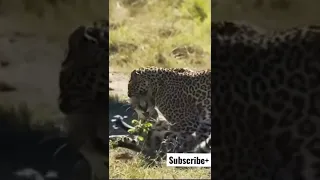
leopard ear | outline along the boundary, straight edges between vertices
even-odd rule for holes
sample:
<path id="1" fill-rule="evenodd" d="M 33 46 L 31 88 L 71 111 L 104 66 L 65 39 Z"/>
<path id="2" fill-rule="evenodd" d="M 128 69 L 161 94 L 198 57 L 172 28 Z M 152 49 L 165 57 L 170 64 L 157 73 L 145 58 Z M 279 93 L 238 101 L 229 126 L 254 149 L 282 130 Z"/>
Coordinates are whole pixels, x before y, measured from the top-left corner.
<path id="1" fill-rule="evenodd" d="M 93 29 L 94 28 L 88 27 L 86 29 L 85 27 L 84 36 L 87 40 L 94 41 L 92 42 L 98 43 L 98 40 L 94 37 L 91 35 L 89 34 L 92 33 Z"/>
<path id="2" fill-rule="evenodd" d="M 137 75 L 141 75 L 141 71 L 139 70 L 134 70 L 132 73 L 132 74 Z"/>
<path id="3" fill-rule="evenodd" d="M 134 70 L 131 72 L 131 76 L 130 74 L 131 78 L 137 77 L 135 76 L 140 74 L 136 71 L 138 70 Z"/>
<path id="4" fill-rule="evenodd" d="M 133 70 L 131 73 L 130 77 L 130 81 L 139 81 L 140 77 L 140 75 L 139 77 L 140 72 L 136 70 Z"/>

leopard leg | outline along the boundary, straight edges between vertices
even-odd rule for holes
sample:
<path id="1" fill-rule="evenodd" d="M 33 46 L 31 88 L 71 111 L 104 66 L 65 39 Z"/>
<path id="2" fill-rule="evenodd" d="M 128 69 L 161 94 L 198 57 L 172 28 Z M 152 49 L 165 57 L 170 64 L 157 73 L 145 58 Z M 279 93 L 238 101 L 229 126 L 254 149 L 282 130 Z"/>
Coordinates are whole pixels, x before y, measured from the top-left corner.
<path id="1" fill-rule="evenodd" d="M 192 153 L 193 151 L 195 152 L 200 151 L 207 152 L 211 152 L 211 118 L 210 120 L 200 121 L 198 127 L 194 133 L 192 133 L 192 134 L 196 140 L 196 146 L 193 148 Z"/>

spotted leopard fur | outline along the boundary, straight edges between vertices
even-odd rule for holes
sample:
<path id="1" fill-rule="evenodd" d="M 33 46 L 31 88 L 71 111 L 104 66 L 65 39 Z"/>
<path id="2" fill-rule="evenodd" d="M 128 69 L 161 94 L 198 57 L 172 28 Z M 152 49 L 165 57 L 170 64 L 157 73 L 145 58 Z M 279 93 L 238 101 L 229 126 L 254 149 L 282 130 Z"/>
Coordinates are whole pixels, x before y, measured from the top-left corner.
<path id="1" fill-rule="evenodd" d="M 301 180 L 313 180 L 320 179 L 320 149 L 318 145 L 320 141 L 320 89 L 319 85 L 320 79 L 320 26 L 312 25 L 262 33 L 253 36 L 245 32 L 226 33 L 223 28 L 211 35 L 213 47 L 212 54 L 212 71 L 214 79 L 213 94 L 213 130 L 212 151 L 214 159 L 212 167 L 215 171 L 211 174 L 213 179 L 244 179 L 267 180 L 272 179 Z M 236 26 L 233 22 L 226 22 Z M 225 31 L 229 31 L 227 27 Z"/>

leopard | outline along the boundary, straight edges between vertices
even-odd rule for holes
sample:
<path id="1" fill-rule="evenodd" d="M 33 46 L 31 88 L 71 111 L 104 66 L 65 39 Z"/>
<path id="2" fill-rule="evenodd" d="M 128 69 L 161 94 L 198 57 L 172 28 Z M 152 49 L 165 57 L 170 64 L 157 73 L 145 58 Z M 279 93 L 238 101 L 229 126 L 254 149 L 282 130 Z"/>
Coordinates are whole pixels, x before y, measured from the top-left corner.
<path id="1" fill-rule="evenodd" d="M 166 140 L 166 153 L 173 152 L 188 152 L 193 150 L 191 145 L 195 145 L 206 140 L 211 132 L 211 69 L 196 71 L 185 68 L 166 68 L 150 66 L 136 69 L 131 72 L 130 79 L 128 85 L 128 97 L 130 98 L 130 102 L 135 111 L 143 113 L 138 113 L 139 118 L 143 119 L 147 119 L 155 113 L 155 106 L 167 122 L 168 125 L 164 127 L 161 125 L 151 131 L 151 142 L 155 139 Z M 157 120 L 153 126 L 157 127 Z"/>
<path id="2" fill-rule="evenodd" d="M 320 150 L 317 145 L 320 141 L 320 85 L 320 25 L 306 25 L 268 31 L 253 36 L 245 31 L 230 33 L 228 28 L 224 29 L 229 33 L 223 32 L 223 28 L 212 35 L 212 56 L 211 66 L 213 77 L 213 111 L 212 115 L 214 136 L 211 142 L 211 152 L 214 159 L 211 166 L 214 170 L 211 175 L 213 179 L 238 180 L 246 179 L 265 180 L 277 179 L 294 180 L 313 180 L 320 179 Z M 236 26 L 234 22 L 227 22 Z"/>
<path id="3" fill-rule="evenodd" d="M 106 171 L 108 162 L 108 148 L 107 137 L 109 126 L 107 121 L 108 113 L 105 109 L 108 107 L 109 98 L 106 82 L 108 82 L 108 47 L 106 43 L 108 39 L 108 33 L 106 28 L 100 28 L 97 26 L 87 26 L 81 25 L 71 32 L 68 39 L 68 45 L 65 57 L 61 64 L 61 68 L 59 74 L 59 92 L 58 103 L 60 111 L 65 115 L 65 123 L 68 133 L 69 144 L 80 151 L 88 160 L 94 172 L 99 179 L 108 179 Z"/>

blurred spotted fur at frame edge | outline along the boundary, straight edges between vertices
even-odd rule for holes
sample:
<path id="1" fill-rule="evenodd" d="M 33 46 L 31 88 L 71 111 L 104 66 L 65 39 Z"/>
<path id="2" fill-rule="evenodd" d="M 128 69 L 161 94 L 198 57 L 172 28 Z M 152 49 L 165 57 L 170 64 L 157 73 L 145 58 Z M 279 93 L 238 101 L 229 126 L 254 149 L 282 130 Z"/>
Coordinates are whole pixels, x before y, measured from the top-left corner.
<path id="1" fill-rule="evenodd" d="M 88 39 L 90 39 L 94 41 L 102 47 L 103 47 L 107 48 L 109 45 L 109 31 L 108 27 L 109 25 L 109 21 L 107 20 L 96 20 L 98 21 L 94 21 L 92 26 L 87 26 L 86 29 L 84 36 Z"/>
<path id="2" fill-rule="evenodd" d="M 41 179 L 48 180 L 92 180 L 91 169 L 86 163 L 82 155 L 65 145 L 67 141 L 65 137 L 60 134 L 60 127 L 55 127 L 51 125 L 45 126 L 46 130 L 40 127 L 31 127 L 32 117 L 30 110 L 25 105 L 18 108 L 6 108 L 0 107 L 0 146 L 0 179 L 7 180 L 37 180 Z M 76 172 L 80 172 L 83 179 L 74 177 L 74 176 L 78 176 Z M 78 169 L 80 162 L 82 169 Z"/>
<path id="3" fill-rule="evenodd" d="M 102 67 L 108 66 L 108 32 L 104 28 L 100 29 L 98 25 L 95 24 L 91 26 L 84 26 L 82 25 L 73 30 L 69 35 L 68 40 L 68 45 L 65 51 L 65 56 L 61 66 L 59 77 L 59 108 L 62 113 L 65 114 L 71 113 L 72 109 L 76 109 L 75 105 L 83 103 L 80 101 L 86 101 L 85 98 L 88 98 L 92 95 L 88 96 L 88 97 L 81 93 L 90 92 L 89 87 L 95 87 L 89 84 L 91 81 L 89 80 L 90 72 L 99 72 L 98 68 L 104 66 Z M 100 76 L 106 78 L 109 76 L 106 73 Z M 102 100 L 108 103 L 107 97 Z M 86 81 L 88 81 L 88 84 L 84 85 Z M 77 97 L 72 97 L 74 93 Z M 105 27 L 102 24 L 101 27 Z M 104 79 L 100 80 L 104 82 Z"/>
<path id="4" fill-rule="evenodd" d="M 212 71 L 214 79 L 213 94 L 213 111 L 212 116 L 214 124 L 213 154 L 217 157 L 212 163 L 216 173 L 212 175 L 212 179 L 249 179 L 283 179 L 316 180 L 320 179 L 320 155 L 319 151 L 320 133 L 319 95 L 320 69 L 320 25 L 311 24 L 269 31 L 253 36 L 244 29 L 231 22 L 226 23 L 238 27 L 239 31 L 229 31 L 227 27 L 216 30 L 211 28 L 216 33 L 212 33 L 211 42 L 214 46 L 212 52 Z M 241 153 L 241 158 L 226 158 L 229 157 L 236 157 Z"/>
<path id="5" fill-rule="evenodd" d="M 80 25 L 72 31 L 71 32 L 68 37 L 67 42 L 67 46 L 64 51 L 64 60 L 62 64 L 62 68 L 66 68 L 66 66 L 73 65 L 73 61 L 66 61 L 71 58 L 70 57 L 70 56 L 79 58 L 79 59 L 83 59 L 85 58 L 80 58 L 81 56 L 79 56 L 74 55 L 82 51 L 88 52 L 92 49 L 85 51 L 85 47 L 88 46 L 92 47 L 92 43 L 99 46 L 99 48 L 103 49 L 108 52 L 108 45 L 109 47 L 108 40 L 108 21 L 106 20 L 97 20 L 99 21 L 95 21 L 90 25 L 86 26 L 84 25 Z M 88 56 L 93 55 L 92 53 L 89 53 Z M 77 61 L 77 64 L 79 64 L 79 61 Z"/>
<path id="6" fill-rule="evenodd" d="M 104 179 L 106 166 L 105 157 L 109 156 L 108 152 L 109 146 L 107 143 L 108 121 L 101 120 L 108 116 L 104 107 L 108 106 L 109 99 L 109 95 L 106 91 L 106 85 L 108 78 L 108 71 L 105 70 L 109 63 L 108 42 L 108 32 L 103 22 L 101 26 L 96 25 L 88 26 L 80 26 L 69 33 L 68 44 L 66 56 L 63 60 L 59 74 L 59 92 L 58 103 L 59 109 L 64 115 L 67 126 L 70 143 L 74 148 L 79 149 L 88 159 L 97 176 Z"/>
<path id="7" fill-rule="evenodd" d="M 212 34 L 219 34 L 219 36 L 227 36 L 244 34 L 250 37 L 263 34 L 267 32 L 266 29 L 263 28 L 255 25 L 251 23 L 249 23 L 245 21 L 213 21 L 211 25 L 213 27 L 211 28 Z"/>
<path id="8" fill-rule="evenodd" d="M 59 73 L 59 99 L 58 97 L 59 110 L 68 117 L 82 112 L 99 114 L 102 110 L 105 114 L 104 107 L 108 105 L 109 94 L 105 91 L 108 80 L 108 72 L 105 67 L 107 67 L 109 63 L 108 58 L 108 46 L 107 31 L 104 27 L 108 24 L 104 21 L 98 25 L 96 24 L 88 27 L 84 26 L 80 26 L 71 32 L 68 39 L 68 47 L 66 56 L 61 65 L 61 69 Z M 90 131 L 95 131 L 96 126 L 103 127 L 96 124 L 92 118 L 88 119 L 82 117 L 81 120 L 77 118 L 76 123 L 84 122 L 83 123 L 80 128 L 74 131 L 79 131 L 76 136 L 80 137 Z M 65 120 L 72 124 L 70 128 L 81 126 Z M 106 126 L 105 132 L 108 131 Z"/>

